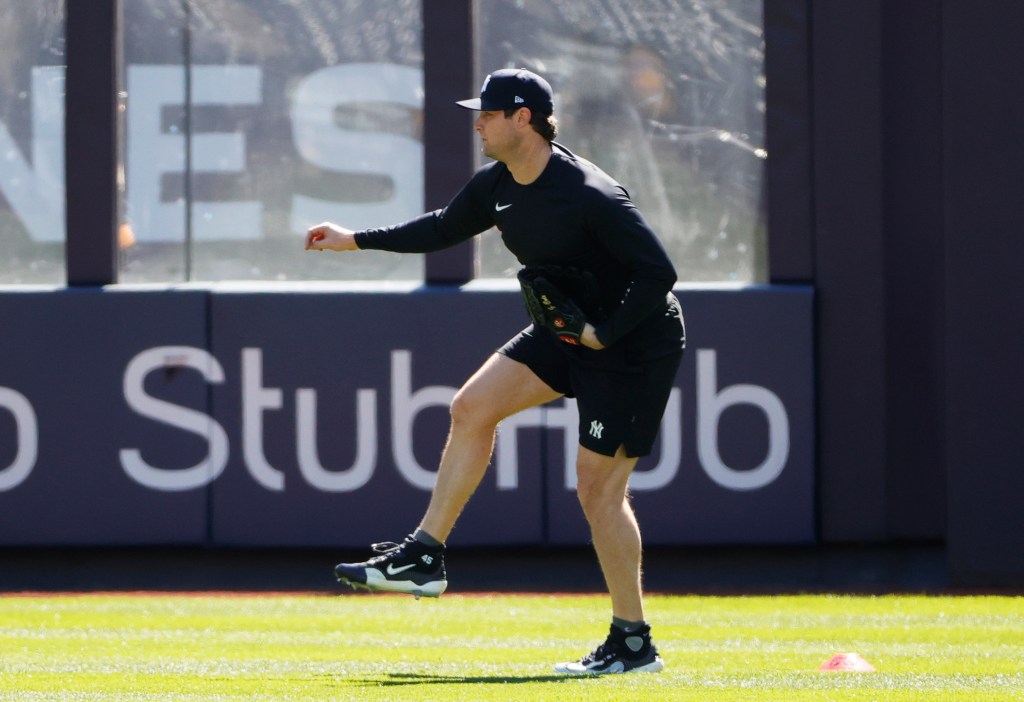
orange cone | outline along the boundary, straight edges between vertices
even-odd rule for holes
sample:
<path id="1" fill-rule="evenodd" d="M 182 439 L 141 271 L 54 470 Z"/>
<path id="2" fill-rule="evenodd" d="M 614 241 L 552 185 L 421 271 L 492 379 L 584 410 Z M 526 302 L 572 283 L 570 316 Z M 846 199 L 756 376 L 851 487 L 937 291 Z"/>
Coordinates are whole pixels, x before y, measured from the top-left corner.
<path id="1" fill-rule="evenodd" d="M 817 669 L 823 671 L 873 672 L 876 670 L 869 662 L 856 653 L 837 653 Z"/>

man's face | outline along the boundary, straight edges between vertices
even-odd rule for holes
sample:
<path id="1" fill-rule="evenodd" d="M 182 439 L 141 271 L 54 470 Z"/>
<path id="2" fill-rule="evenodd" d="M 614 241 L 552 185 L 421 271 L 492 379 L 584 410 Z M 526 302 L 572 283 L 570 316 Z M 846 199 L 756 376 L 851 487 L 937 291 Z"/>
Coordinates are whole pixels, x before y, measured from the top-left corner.
<path id="1" fill-rule="evenodd" d="M 481 111 L 474 124 L 474 128 L 480 135 L 484 155 L 499 161 L 509 154 L 511 149 L 518 143 L 519 137 L 514 126 L 517 113 L 506 119 L 504 111 Z"/>

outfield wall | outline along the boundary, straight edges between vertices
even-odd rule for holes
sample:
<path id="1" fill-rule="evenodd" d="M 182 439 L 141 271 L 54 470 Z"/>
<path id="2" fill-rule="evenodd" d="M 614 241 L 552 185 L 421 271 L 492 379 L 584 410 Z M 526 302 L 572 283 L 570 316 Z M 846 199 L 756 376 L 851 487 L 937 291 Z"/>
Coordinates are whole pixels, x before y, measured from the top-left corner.
<path id="1" fill-rule="evenodd" d="M 862 1 L 812 4 L 812 0 L 774 0 L 764 5 L 767 247 L 769 282 L 813 287 L 815 450 L 816 535 L 821 544 L 940 543 L 947 547 L 951 579 L 958 584 L 987 585 L 1024 582 L 1024 512 L 1019 505 L 1024 486 L 1024 405 L 1021 398 L 1024 314 L 1016 270 L 1024 255 L 1019 171 L 1024 93 L 1018 89 L 1024 44 L 1016 37 L 1024 5 L 953 0 Z M 68 7 L 67 174 L 74 174 L 66 200 L 68 285 L 86 287 L 118 281 L 117 210 L 110 206 L 118 178 L 117 142 L 110 113 L 118 88 L 116 71 L 99 54 L 114 55 L 117 27 L 103 16 L 120 0 L 97 0 Z M 43 521 L 32 509 L 56 511 L 67 528 L 69 505 L 21 507 L 29 489 L 74 494 L 74 488 L 37 484 L 54 451 L 79 457 L 70 438 L 78 416 L 57 402 L 36 418 L 38 393 L 55 398 L 79 370 L 45 362 L 58 348 L 33 341 L 31 364 L 14 347 L 48 331 L 39 320 L 0 333 L 0 482 L 19 485 L 0 493 L 0 531 L 22 540 Z M 424 161 L 426 209 L 442 206 L 470 174 L 473 135 L 434 115 L 472 90 L 473 2 L 432 3 L 424 18 Z M 131 414 L 148 433 L 133 445 L 150 458 L 161 441 L 186 454 L 178 465 L 186 467 L 206 455 L 204 438 Z M 471 245 L 426 255 L 425 280 L 432 283 L 463 283 L 475 274 Z M 116 393 L 129 357 L 122 352 L 115 365 L 82 372 L 110 374 L 101 405 L 62 395 L 60 403 L 79 403 L 87 414 L 125 404 Z M 294 412 L 295 391 L 274 378 L 281 363 L 264 351 L 261 358 L 272 388 L 282 388 L 282 409 L 258 412 L 262 422 Z M 759 369 L 744 367 L 724 382 L 723 348 L 715 347 L 718 382 L 758 385 Z M 230 438 L 227 466 L 214 487 L 238 474 L 239 428 L 223 425 Z M 236 387 L 242 360 L 213 357 L 235 365 L 223 383 L 199 382 L 198 394 Z M 211 499 L 199 520 L 206 530 L 186 543 L 214 541 L 217 503 Z M 412 383 L 450 387 L 459 381 L 418 377 L 422 341 L 414 347 Z M 286 496 L 301 479 L 293 441 L 281 444 L 296 476 L 286 473 Z M 75 518 L 83 535 L 93 519 L 106 519 L 89 500 Z M 693 324 L 688 364 L 695 364 L 705 329 Z M 696 395 L 684 385 L 682 426 L 687 429 Z M 700 466 L 686 455 L 694 438 L 684 432 L 681 475 Z M 210 330 L 197 322 L 195 348 L 208 350 Z M 732 441 L 719 443 L 727 466 L 734 462 Z M 704 505 L 675 504 L 656 514 L 669 514 Z M 125 472 L 114 464 L 109 481 L 122 485 Z M 734 322 L 728 315 L 710 320 L 708 330 Z M 97 344 L 82 321 L 81 346 Z M 390 386 L 390 379 L 380 376 L 362 389 Z M 390 359 L 397 346 L 383 345 L 373 351 Z M 46 456 L 29 455 L 25 445 L 45 447 Z M 744 410 L 729 409 L 722 423 L 732 422 Z M 182 496 L 212 493 L 212 488 L 193 488 Z M 63 355 L 69 338 L 55 334 Z M 199 291 L 200 308 L 214 296 Z M 122 443 L 103 447 L 118 457 Z M 525 446 L 531 428 L 517 432 Z M 434 412 L 418 414 L 417 428 Z M 131 484 L 129 494 L 150 499 Z M 691 322 L 700 306 L 689 302 Z"/>
<path id="2" fill-rule="evenodd" d="M 0 545 L 99 545 L 356 546 L 401 535 L 413 528 L 425 506 L 447 429 L 447 405 L 459 385 L 526 320 L 517 291 L 474 284 L 463 288 L 239 288 L 22 290 L 0 296 Z M 812 291 L 799 285 L 679 291 L 690 330 L 689 346 L 654 454 L 641 461 L 632 490 L 648 544 L 808 543 L 815 540 Z M 492 467 L 450 541 L 456 545 L 519 544 L 585 544 L 590 539 L 573 491 L 576 418 L 574 403 L 560 401 L 510 418 L 500 431 Z"/>

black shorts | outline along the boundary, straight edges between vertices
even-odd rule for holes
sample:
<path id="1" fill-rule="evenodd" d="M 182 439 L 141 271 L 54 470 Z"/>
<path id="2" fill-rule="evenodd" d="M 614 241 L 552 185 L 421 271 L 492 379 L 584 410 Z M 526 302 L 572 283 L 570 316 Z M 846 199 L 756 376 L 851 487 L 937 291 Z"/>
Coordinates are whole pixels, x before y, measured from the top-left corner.
<path id="1" fill-rule="evenodd" d="M 579 412 L 579 444 L 604 456 L 614 456 L 620 446 L 624 446 L 628 457 L 642 457 L 651 453 L 683 353 L 680 349 L 678 353 L 645 362 L 633 372 L 621 372 L 592 367 L 575 362 L 558 347 L 552 336 L 531 326 L 521 332 L 498 350 L 500 354 L 526 365 L 544 382 L 555 391 L 577 400 Z"/>

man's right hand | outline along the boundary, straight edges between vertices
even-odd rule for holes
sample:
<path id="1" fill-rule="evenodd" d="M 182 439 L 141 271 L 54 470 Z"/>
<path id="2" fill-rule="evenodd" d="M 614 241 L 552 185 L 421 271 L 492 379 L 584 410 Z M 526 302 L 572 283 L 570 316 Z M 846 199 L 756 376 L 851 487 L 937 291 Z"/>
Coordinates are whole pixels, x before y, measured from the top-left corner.
<path id="1" fill-rule="evenodd" d="M 324 222 L 307 229 L 305 244 L 305 250 L 320 250 L 349 251 L 358 249 L 353 231 L 328 222 Z"/>

